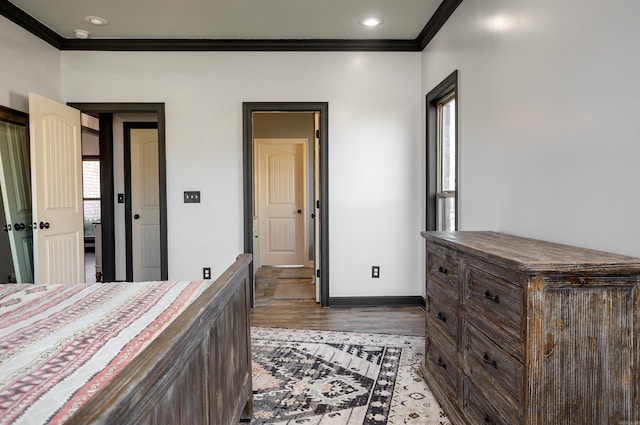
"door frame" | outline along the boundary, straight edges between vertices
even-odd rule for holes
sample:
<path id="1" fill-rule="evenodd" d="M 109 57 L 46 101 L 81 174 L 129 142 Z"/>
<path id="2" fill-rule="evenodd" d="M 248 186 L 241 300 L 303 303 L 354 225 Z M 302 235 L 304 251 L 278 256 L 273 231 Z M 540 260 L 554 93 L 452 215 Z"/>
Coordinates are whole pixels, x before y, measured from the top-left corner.
<path id="1" fill-rule="evenodd" d="M 253 253 L 254 247 L 253 222 L 254 201 L 255 197 L 254 177 L 253 112 L 318 112 L 320 117 L 319 139 L 320 145 L 320 189 L 319 200 L 322 211 L 320 215 L 320 265 L 314 265 L 321 272 L 320 303 L 323 307 L 329 306 L 329 221 L 328 216 L 329 202 L 328 179 L 328 102 L 243 102 L 243 188 L 244 210 L 244 253 Z M 251 305 L 254 306 L 254 290 L 253 273 L 250 273 L 250 291 Z"/>
<path id="2" fill-rule="evenodd" d="M 154 122 L 124 122 L 123 124 L 124 138 L 123 136 L 124 148 L 124 175 L 125 197 L 125 219 L 126 273 L 126 280 L 132 282 L 133 280 L 133 234 L 131 184 L 131 129 L 158 129 L 158 123 Z"/>
<path id="3" fill-rule="evenodd" d="M 114 188 L 113 167 L 113 115 L 120 113 L 156 113 L 158 130 L 159 191 L 160 211 L 160 244 L 161 266 L 161 280 L 168 280 L 167 210 L 166 171 L 165 116 L 165 103 L 122 103 L 71 102 L 67 104 L 89 115 L 98 116 L 100 123 L 101 188 L 102 228 L 103 281 L 114 281 L 116 273 L 115 254 L 115 232 L 114 205 L 116 201 Z"/>

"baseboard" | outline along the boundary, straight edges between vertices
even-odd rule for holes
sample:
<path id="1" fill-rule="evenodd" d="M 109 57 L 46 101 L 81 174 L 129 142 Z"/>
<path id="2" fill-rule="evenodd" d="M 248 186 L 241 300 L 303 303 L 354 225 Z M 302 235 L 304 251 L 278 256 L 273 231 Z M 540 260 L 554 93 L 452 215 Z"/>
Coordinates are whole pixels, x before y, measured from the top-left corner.
<path id="1" fill-rule="evenodd" d="M 358 307 L 381 306 L 419 306 L 424 307 L 425 304 L 423 296 L 381 296 L 379 297 L 329 297 L 328 307 Z"/>

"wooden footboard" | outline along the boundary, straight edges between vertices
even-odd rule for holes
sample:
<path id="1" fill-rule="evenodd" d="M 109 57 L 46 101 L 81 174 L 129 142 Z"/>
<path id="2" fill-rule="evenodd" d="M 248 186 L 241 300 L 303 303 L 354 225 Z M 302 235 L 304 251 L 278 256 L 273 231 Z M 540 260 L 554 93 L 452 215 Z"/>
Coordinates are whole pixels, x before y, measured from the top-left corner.
<path id="1" fill-rule="evenodd" d="M 249 280 L 251 257 L 248 253 L 239 256 L 234 264 L 230 267 L 159 336 L 102 389 L 78 410 L 66 424 L 79 425 L 93 424 L 214 425 L 230 425 L 251 417 L 252 410 L 251 361 L 249 307 Z"/>

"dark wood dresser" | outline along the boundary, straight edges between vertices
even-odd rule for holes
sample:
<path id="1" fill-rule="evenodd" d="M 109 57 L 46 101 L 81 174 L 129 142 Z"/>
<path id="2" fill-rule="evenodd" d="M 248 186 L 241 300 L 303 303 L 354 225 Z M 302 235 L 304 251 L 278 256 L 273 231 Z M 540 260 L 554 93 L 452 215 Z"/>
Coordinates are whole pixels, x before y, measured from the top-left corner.
<path id="1" fill-rule="evenodd" d="M 426 271 L 426 351 L 421 373 L 454 424 L 555 425 L 600 424 L 640 425 L 640 259 L 489 232 L 422 232 L 427 248 Z"/>

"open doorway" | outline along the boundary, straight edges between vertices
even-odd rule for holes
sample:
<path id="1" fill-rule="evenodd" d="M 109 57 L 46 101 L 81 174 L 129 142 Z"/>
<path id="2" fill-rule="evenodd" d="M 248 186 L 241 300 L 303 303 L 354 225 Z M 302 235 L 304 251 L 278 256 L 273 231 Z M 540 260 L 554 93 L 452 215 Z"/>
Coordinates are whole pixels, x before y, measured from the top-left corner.
<path id="1" fill-rule="evenodd" d="M 251 293 L 252 306 L 256 298 L 255 276 L 269 276 L 282 283 L 275 291 L 282 289 L 284 300 L 291 296 L 288 292 L 293 289 L 305 299 L 310 295 L 323 306 L 328 305 L 328 250 L 327 179 L 328 175 L 327 126 L 328 105 L 324 103 L 244 103 L 244 217 L 245 251 L 254 255 L 254 280 Z M 316 285 L 312 288 L 291 284 L 295 283 Z"/>
<path id="2" fill-rule="evenodd" d="M 131 249 L 127 242 L 127 214 L 131 214 L 131 208 L 126 208 L 128 204 L 126 195 L 131 191 L 125 188 L 124 128 L 126 122 L 134 122 L 143 127 L 148 125 L 139 122 L 153 122 L 149 126 L 157 126 L 157 150 L 155 154 L 157 166 L 157 233 L 155 246 L 158 250 L 157 268 L 160 274 L 152 280 L 168 280 L 168 272 L 166 177 L 165 142 L 165 125 L 164 104 L 160 103 L 68 103 L 73 107 L 98 119 L 99 123 L 100 179 L 101 241 L 96 243 L 96 250 L 100 252 L 101 274 L 102 281 L 132 280 L 131 275 L 127 270 Z"/>
<path id="3" fill-rule="evenodd" d="M 83 215 L 85 282 L 92 283 L 102 281 L 101 256 L 101 249 L 100 245 L 101 237 L 101 208 L 100 175 L 99 119 L 86 114 L 81 114 L 81 139 L 82 157 Z"/>

